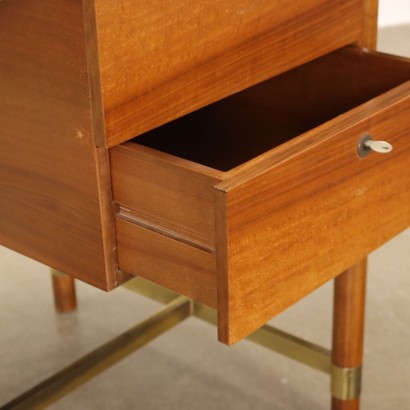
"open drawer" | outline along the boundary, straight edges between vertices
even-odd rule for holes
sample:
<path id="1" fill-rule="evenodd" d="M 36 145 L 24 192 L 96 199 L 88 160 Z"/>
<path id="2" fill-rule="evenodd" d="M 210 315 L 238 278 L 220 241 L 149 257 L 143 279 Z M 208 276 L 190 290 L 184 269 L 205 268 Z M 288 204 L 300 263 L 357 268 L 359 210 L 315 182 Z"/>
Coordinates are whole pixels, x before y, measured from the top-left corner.
<path id="1" fill-rule="evenodd" d="M 218 309 L 219 339 L 232 345 L 304 296 L 357 262 L 410 224 L 410 62 L 404 59 L 353 48 L 346 48 L 323 57 L 152 131 L 111 150 L 111 161 L 120 269 L 149 279 L 187 295 Z M 366 150 L 364 157 L 358 155 L 358 142 L 366 135 L 391 143 L 394 149 L 386 155 Z"/>

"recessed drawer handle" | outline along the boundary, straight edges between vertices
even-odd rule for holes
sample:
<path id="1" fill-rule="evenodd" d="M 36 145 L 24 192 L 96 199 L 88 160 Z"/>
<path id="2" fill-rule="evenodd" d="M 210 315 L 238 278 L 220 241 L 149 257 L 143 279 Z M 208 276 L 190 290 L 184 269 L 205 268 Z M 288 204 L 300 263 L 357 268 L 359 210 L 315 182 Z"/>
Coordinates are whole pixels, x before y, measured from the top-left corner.
<path id="1" fill-rule="evenodd" d="M 364 157 L 368 155 L 372 151 L 382 154 L 387 154 L 393 150 L 393 146 L 389 143 L 385 141 L 374 141 L 370 134 L 365 134 L 360 140 L 358 146 L 358 154 L 360 157 Z"/>

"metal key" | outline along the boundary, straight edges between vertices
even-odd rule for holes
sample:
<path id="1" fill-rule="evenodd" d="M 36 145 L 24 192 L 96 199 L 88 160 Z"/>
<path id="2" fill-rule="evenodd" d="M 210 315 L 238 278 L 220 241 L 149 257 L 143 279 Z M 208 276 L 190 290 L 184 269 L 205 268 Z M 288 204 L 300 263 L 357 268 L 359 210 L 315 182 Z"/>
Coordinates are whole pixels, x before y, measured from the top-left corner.
<path id="1" fill-rule="evenodd" d="M 377 141 L 373 140 L 371 134 L 365 134 L 360 140 L 357 147 L 358 151 L 358 155 L 361 157 L 365 157 L 373 151 L 377 153 L 383 154 L 387 154 L 393 150 L 393 145 L 385 141 Z"/>
<path id="2" fill-rule="evenodd" d="M 364 145 L 372 150 L 372 151 L 383 154 L 391 152 L 393 148 L 393 146 L 389 143 L 385 141 L 380 141 L 368 140 L 364 142 Z"/>

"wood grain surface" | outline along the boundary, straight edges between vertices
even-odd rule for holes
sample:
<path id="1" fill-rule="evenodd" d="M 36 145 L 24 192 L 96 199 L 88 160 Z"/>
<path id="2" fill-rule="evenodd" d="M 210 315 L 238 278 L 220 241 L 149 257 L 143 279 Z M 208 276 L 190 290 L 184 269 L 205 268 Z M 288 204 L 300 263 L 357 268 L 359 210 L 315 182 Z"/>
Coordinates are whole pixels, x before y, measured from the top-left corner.
<path id="1" fill-rule="evenodd" d="M 168 236 L 177 238 L 196 247 L 215 252 L 214 199 L 213 187 L 222 180 L 221 173 L 215 170 L 135 144 L 129 143 L 113 148 L 110 152 L 114 201 L 122 207 L 121 211 L 137 223 Z"/>
<path id="2" fill-rule="evenodd" d="M 315 0 L 299 2 L 292 1 L 248 0 L 199 1 L 179 0 L 165 3 L 161 0 L 147 1 L 117 0 L 95 0 L 95 17 L 98 40 L 100 69 L 108 147 L 112 146 L 215 101 L 345 45 L 358 41 L 362 31 L 363 5 L 362 0 Z M 105 143 L 103 135 L 99 135 L 101 146 Z"/>
<path id="3" fill-rule="evenodd" d="M 217 308 L 216 275 L 216 260 L 215 255 L 140 226 L 117 217 L 116 224 L 118 246 L 119 268 L 152 281 L 214 308 Z"/>
<path id="4" fill-rule="evenodd" d="M 375 50 L 377 43 L 377 33 L 378 25 L 377 27 L 378 19 L 378 0 L 362 0 L 364 12 L 364 16 L 362 24 L 362 32 L 361 37 L 359 41 L 360 46 L 369 48 Z"/>
<path id="5" fill-rule="evenodd" d="M 332 354 L 332 363 L 337 366 L 342 368 L 346 367 L 353 368 L 362 366 L 363 354 L 364 316 L 365 306 L 366 284 L 366 275 L 367 261 L 363 260 L 353 267 L 348 269 L 335 279 L 333 319 Z"/>
<path id="6" fill-rule="evenodd" d="M 224 343 L 233 344 L 316 288 L 349 267 L 410 225 L 410 124 L 408 120 L 410 109 L 410 81 L 391 91 L 277 148 L 245 171 L 217 186 L 217 236 L 219 337 Z M 363 159 L 357 157 L 357 142 L 364 133 L 370 133 L 376 139 L 386 139 L 394 145 L 394 151 L 388 155 L 373 154 Z"/>
<path id="7" fill-rule="evenodd" d="M 82 5 L 80 1 L 64 0 L 0 1 L 0 191 L 0 243 L 8 247 L 101 288 L 112 288 L 117 283 L 114 271 L 112 219 L 109 214 L 111 200 L 108 157 L 106 150 L 96 150 L 93 141 L 92 128 L 92 117 L 87 70 Z"/>

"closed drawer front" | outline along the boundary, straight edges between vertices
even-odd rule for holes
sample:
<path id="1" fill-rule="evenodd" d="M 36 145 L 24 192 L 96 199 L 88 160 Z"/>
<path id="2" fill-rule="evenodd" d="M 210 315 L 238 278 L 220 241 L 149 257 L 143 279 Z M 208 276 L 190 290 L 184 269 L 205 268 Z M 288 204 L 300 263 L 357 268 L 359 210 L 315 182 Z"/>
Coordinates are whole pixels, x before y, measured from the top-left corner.
<path id="1" fill-rule="evenodd" d="M 103 97 L 107 140 L 99 143 L 113 146 L 185 114 L 343 46 L 353 43 L 361 39 L 364 16 L 363 0 L 317 0 L 296 2 L 292 0 L 226 0 L 210 1 L 175 0 L 166 2 L 159 0 L 141 1 L 121 0 L 95 0 L 95 34 L 98 38 L 98 59 Z"/>
<path id="2" fill-rule="evenodd" d="M 220 340 L 229 344 L 236 342 L 304 296 L 361 259 L 410 224 L 410 62 L 404 59 L 346 47 L 159 128 L 111 150 L 111 160 L 117 227 L 119 265 L 122 270 L 146 277 L 217 308 Z M 376 140 L 386 140 L 394 146 L 389 154 L 371 153 L 363 158 L 359 157 L 357 147 L 359 140 L 368 133 Z"/>

